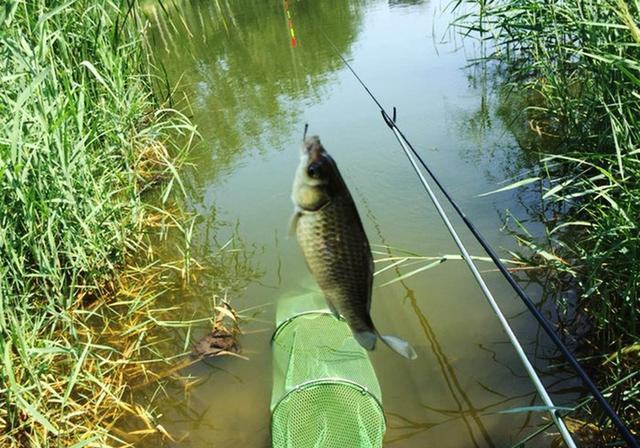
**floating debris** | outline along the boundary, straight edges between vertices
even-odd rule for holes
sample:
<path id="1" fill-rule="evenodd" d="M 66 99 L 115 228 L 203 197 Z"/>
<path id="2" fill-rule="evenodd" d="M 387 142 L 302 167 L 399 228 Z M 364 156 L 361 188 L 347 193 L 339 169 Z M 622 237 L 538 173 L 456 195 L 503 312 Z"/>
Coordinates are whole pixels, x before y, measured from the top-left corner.
<path id="1" fill-rule="evenodd" d="M 215 306 L 217 313 L 212 331 L 200 339 L 193 347 L 191 357 L 195 358 L 214 357 L 222 355 L 238 355 L 241 349 L 237 338 L 240 333 L 238 322 L 238 315 L 229 304 L 223 302 L 222 306 Z"/>

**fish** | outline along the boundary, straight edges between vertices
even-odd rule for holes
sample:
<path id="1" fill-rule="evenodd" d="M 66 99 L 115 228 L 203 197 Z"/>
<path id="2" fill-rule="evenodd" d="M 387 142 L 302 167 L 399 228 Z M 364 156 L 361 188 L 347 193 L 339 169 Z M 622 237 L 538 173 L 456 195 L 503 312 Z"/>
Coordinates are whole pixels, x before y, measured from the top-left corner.
<path id="1" fill-rule="evenodd" d="M 418 356 L 412 346 L 402 339 L 392 336 L 381 335 L 377 330 L 370 315 L 373 279 L 373 259 L 366 234 L 353 199 L 336 163 L 323 146 L 318 136 L 312 136 L 304 139 L 301 150 L 300 162 L 295 174 L 291 195 L 294 206 L 294 213 L 290 222 L 290 232 L 295 235 L 309 269 L 323 293 L 329 308 L 334 315 L 345 320 L 359 344 L 367 350 L 374 350 L 378 338 L 395 352 L 408 359 L 414 359 Z"/>

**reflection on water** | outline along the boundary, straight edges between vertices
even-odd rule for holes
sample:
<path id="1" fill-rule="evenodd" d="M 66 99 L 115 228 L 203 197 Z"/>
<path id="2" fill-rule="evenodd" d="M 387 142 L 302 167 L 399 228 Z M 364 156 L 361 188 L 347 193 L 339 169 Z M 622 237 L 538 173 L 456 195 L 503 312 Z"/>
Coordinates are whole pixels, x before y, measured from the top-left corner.
<path id="1" fill-rule="evenodd" d="M 397 413 L 388 413 L 402 423 L 395 425 L 391 423 L 389 427 L 403 433 L 387 439 L 389 444 L 413 437 L 419 433 L 430 429 L 442 424 L 458 419 L 462 421 L 474 447 L 479 447 L 476 438 L 476 431 L 480 433 L 486 442 L 486 446 L 491 447 L 495 446 L 483 423 L 479 418 L 478 411 L 474 406 L 469 397 L 461 386 L 457 376 L 427 318 L 420 308 L 414 291 L 404 280 L 399 282 L 405 293 L 404 299 L 409 301 L 418 319 L 445 381 L 452 400 L 456 405 L 455 409 L 437 409 L 424 404 L 425 408 L 439 415 L 438 422 L 413 422 Z M 363 204 L 381 242 L 386 249 L 387 255 L 391 257 L 393 253 L 383 235 L 382 231 L 366 201 L 363 200 Z M 398 278 L 403 274 L 397 265 L 394 269 Z M 507 396 L 500 404 L 504 403 L 510 400 Z M 468 421 L 470 416 L 472 421 Z"/>
<path id="2" fill-rule="evenodd" d="M 455 247 L 376 110 L 327 44 L 325 34 L 353 64 L 385 106 L 398 106 L 400 124 L 493 246 L 512 249 L 512 239 L 499 232 L 500 220 L 495 209 L 523 213 L 524 208 L 512 194 L 479 198 L 476 194 L 495 189 L 495 182 L 522 157 L 512 137 L 496 117 L 496 100 L 488 89 L 471 84 L 463 68 L 468 62 L 456 43 L 438 43 L 452 18 L 442 14 L 442 4 L 408 0 L 343 1 L 175 0 L 169 3 L 149 3 L 146 10 L 153 27 L 154 50 L 170 84 L 178 83 L 175 103 L 191 114 L 203 139 L 194 151 L 192 168 L 185 171 L 188 207 L 206 217 L 193 226 L 193 244 L 206 254 L 238 234 L 247 244 L 232 249 L 238 260 L 228 259 L 230 273 L 248 263 L 257 267 L 246 286 L 230 291 L 229 297 L 246 318 L 241 343 L 249 360 L 229 358 L 197 363 L 180 372 L 182 378 L 153 393 L 159 395 L 159 423 L 176 438 L 163 443 L 176 447 L 267 447 L 270 443 L 271 356 L 269 343 L 277 298 L 312 289 L 314 284 L 295 241 L 286 236 L 288 218 L 292 211 L 289 193 L 304 123 L 310 123 L 310 132 L 319 133 L 351 188 L 372 246 L 401 248 L 433 257 L 456 253 Z M 544 414 L 535 413 L 504 414 L 499 411 L 538 403 L 535 391 L 463 262 L 452 261 L 373 291 L 373 318 L 380 330 L 410 341 L 420 356 L 415 362 L 404 361 L 382 346 L 370 355 L 381 384 L 388 427 L 385 444 L 396 447 L 508 447 L 546 422 Z M 503 280 L 492 270 L 484 276 L 530 354 L 544 353 L 549 346 Z M 541 356 L 537 362 L 559 405 L 571 401 L 573 394 L 562 375 L 550 375 Z M 212 303 L 205 287 L 199 293 L 176 297 L 191 314 L 206 314 Z M 414 268 L 398 265 L 375 277 L 378 287 Z M 178 333 L 173 342 L 181 348 L 201 335 Z M 208 279 L 222 289 L 230 278 L 222 274 Z M 482 254 L 468 235 L 462 235 L 472 253 Z M 537 438 L 527 446 L 548 446 L 550 441 Z M 295 28 L 296 44 L 291 43 L 291 28 Z"/>
<path id="3" fill-rule="evenodd" d="M 388 0 L 389 7 L 393 8 L 394 7 L 411 7 L 423 4 L 425 3 L 425 0 Z"/>
<path id="4" fill-rule="evenodd" d="M 205 145 L 210 149 L 199 153 L 206 157 L 198 158 L 199 168 L 214 173 L 227 171 L 240 154 L 248 150 L 266 151 L 271 148 L 283 148 L 285 138 L 305 104 L 319 101 L 334 72 L 341 67 L 339 58 L 325 49 L 324 23 L 332 22 L 331 39 L 340 51 L 346 54 L 357 32 L 361 16 L 360 1 L 328 1 L 296 2 L 291 9 L 294 13 L 297 42 L 295 50 L 289 43 L 289 33 L 282 3 L 259 0 L 244 0 L 188 1 L 181 0 L 172 3 L 168 11 L 150 3 L 146 10 L 154 25 L 153 37 L 160 48 L 160 58 L 170 80 L 178 80 L 189 92 L 188 98 Z"/>
<path id="5" fill-rule="evenodd" d="M 513 396 L 507 396 L 481 383 L 477 384 L 498 398 L 480 408 L 473 403 L 472 399 L 462 386 L 455 370 L 425 314 L 421 309 L 414 290 L 410 288 L 406 281 L 402 280 L 400 284 L 405 293 L 404 300 L 409 301 L 422 329 L 439 368 L 441 376 L 445 380 L 446 390 L 450 395 L 454 408 L 441 409 L 422 403 L 425 410 L 435 414 L 433 421 L 413 421 L 399 413 L 389 412 L 388 416 L 393 417 L 389 423 L 389 429 L 395 430 L 398 435 L 387 437 L 386 441 L 388 445 L 408 439 L 443 424 L 458 420 L 462 423 L 469 438 L 469 446 L 479 447 L 483 446 L 492 447 L 496 446 L 489 432 L 481 419 L 482 415 L 493 409 L 504 409 L 509 407 L 510 402 L 526 398 L 532 399 L 529 405 L 533 405 L 535 401 L 535 391 Z M 362 203 L 388 257 L 393 257 L 394 253 L 383 236 L 382 231 L 368 205 L 367 201 L 363 199 Z M 507 369 L 516 377 L 526 378 L 526 375 L 520 375 L 515 372 L 507 365 L 502 366 Z M 526 427 L 531 419 L 528 415 L 523 417 L 522 427 Z M 399 278 L 402 274 L 399 264 L 393 268 Z M 492 360 L 501 365 L 496 353 L 492 351 Z"/>

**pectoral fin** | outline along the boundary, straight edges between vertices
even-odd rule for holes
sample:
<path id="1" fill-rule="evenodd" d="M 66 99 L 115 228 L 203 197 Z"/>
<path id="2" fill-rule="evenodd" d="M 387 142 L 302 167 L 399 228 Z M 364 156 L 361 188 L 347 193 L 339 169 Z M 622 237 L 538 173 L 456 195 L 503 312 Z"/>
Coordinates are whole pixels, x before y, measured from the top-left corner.
<path id="1" fill-rule="evenodd" d="M 289 224 L 288 234 L 291 238 L 292 237 L 296 235 L 296 230 L 298 221 L 301 215 L 302 214 L 300 210 L 296 209 L 295 209 L 293 214 L 290 219 Z"/>
<path id="2" fill-rule="evenodd" d="M 331 312 L 336 318 L 336 319 L 341 320 L 341 318 L 340 314 L 337 309 L 332 303 L 329 299 L 326 299 L 326 302 Z"/>

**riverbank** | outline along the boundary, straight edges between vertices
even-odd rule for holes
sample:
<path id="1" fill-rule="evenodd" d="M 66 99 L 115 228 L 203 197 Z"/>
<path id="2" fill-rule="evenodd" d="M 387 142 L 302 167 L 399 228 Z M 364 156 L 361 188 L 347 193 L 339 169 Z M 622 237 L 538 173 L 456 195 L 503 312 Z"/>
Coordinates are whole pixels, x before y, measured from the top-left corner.
<path id="1" fill-rule="evenodd" d="M 182 186 L 177 172 L 195 130 L 186 118 L 167 108 L 153 92 L 152 67 L 144 41 L 144 21 L 136 2 L 120 5 L 102 0 L 50 1 L 8 1 L 0 12 L 0 162 L 0 385 L 0 446 L 119 446 L 136 441 L 113 427 L 124 417 L 139 428 L 138 436 L 163 432 L 144 403 L 137 403 L 130 386 L 154 381 L 154 368 L 167 365 L 152 334 L 171 310 L 155 308 L 153 299 L 173 284 L 168 270 L 184 273 L 189 263 L 188 249 L 184 251 L 184 265 L 160 265 L 146 242 L 163 221 L 171 221 L 167 197 Z M 160 197 L 161 207 L 147 205 L 142 195 L 149 190 Z M 171 145 L 177 135 L 188 143 L 183 146 Z"/>
<path id="2" fill-rule="evenodd" d="M 540 212 L 546 217 L 545 237 L 535 238 L 520 231 L 519 239 L 533 252 L 529 261 L 552 274 L 559 321 L 569 342 L 573 343 L 602 388 L 614 386 L 608 398 L 636 435 L 640 434 L 639 381 L 636 375 L 640 366 L 640 329 L 638 325 L 640 274 L 640 241 L 638 227 L 640 220 L 640 30 L 638 3 L 624 0 L 608 2 L 554 1 L 543 4 L 529 0 L 498 0 L 479 3 L 479 12 L 461 18 L 458 24 L 491 44 L 488 59 L 497 61 L 502 70 L 502 89 L 524 93 L 519 98 L 525 105 L 519 117 L 529 148 L 524 148 L 539 154 L 541 170 L 513 186 L 538 185 L 542 192 Z M 597 435 L 590 431 L 590 446 L 616 446 L 616 433 L 603 420 L 593 419 L 600 427 Z M 599 412 L 595 404 L 590 411 L 597 417 Z"/>

